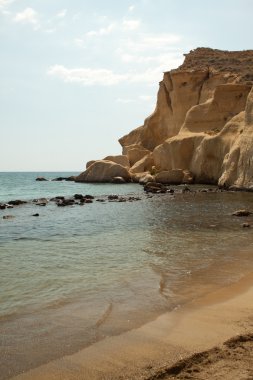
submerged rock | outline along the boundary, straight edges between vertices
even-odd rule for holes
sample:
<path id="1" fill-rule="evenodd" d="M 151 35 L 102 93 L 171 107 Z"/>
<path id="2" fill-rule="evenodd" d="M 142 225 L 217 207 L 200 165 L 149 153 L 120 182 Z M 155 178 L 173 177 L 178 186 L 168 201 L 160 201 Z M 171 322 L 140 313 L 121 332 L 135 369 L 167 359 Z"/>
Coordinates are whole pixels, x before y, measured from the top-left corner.
<path id="1" fill-rule="evenodd" d="M 44 177 L 38 177 L 37 176 L 36 181 L 49 181 Z"/>
<path id="2" fill-rule="evenodd" d="M 166 187 L 161 183 L 155 182 L 149 182 L 144 185 L 144 191 L 147 192 L 155 193 L 159 193 L 163 191 L 166 191 Z"/>
<path id="3" fill-rule="evenodd" d="M 244 216 L 248 216 L 252 214 L 253 213 L 248 210 L 242 209 L 243 210 L 238 210 L 232 213 L 233 216 L 243 217 Z"/>
<path id="4" fill-rule="evenodd" d="M 16 217 L 12 215 L 5 215 L 4 214 L 3 219 L 9 219 L 7 220 L 11 219 L 14 219 Z"/>

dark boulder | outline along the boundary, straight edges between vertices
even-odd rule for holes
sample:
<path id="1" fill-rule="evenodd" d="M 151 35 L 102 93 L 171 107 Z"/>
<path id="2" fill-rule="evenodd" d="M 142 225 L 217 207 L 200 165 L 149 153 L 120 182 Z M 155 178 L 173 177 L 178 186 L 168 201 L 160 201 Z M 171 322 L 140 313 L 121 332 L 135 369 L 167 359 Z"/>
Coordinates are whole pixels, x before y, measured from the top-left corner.
<path id="1" fill-rule="evenodd" d="M 249 228 L 252 226 L 248 223 L 246 222 L 242 224 L 242 227 L 245 228 Z"/>
<path id="2" fill-rule="evenodd" d="M 108 195 L 108 200 L 110 201 L 114 200 L 118 200 L 119 198 L 119 196 L 117 195 Z"/>
<path id="3" fill-rule="evenodd" d="M 16 206 L 24 204 L 28 203 L 26 202 L 28 201 L 16 200 L 12 200 L 8 202 L 9 205 L 13 205 Z"/>
<path id="4" fill-rule="evenodd" d="M 253 213 L 249 211 L 244 209 L 240 209 L 242 210 L 238 210 L 232 213 L 233 216 L 243 217 L 248 216 L 252 214 Z"/>
<path id="5" fill-rule="evenodd" d="M 69 199 L 60 200 L 55 204 L 60 207 L 71 206 L 75 204 L 75 200 L 71 198 Z"/>
<path id="6" fill-rule="evenodd" d="M 59 177 L 52 179 L 52 181 L 62 181 L 66 180 L 66 177 Z"/>
<path id="7" fill-rule="evenodd" d="M 75 194 L 74 197 L 74 199 L 81 200 L 85 197 L 81 194 Z"/>
<path id="8" fill-rule="evenodd" d="M 49 181 L 44 177 L 38 177 L 37 176 L 36 181 Z"/>
<path id="9" fill-rule="evenodd" d="M 60 200 L 64 200 L 66 198 L 63 196 L 57 196 L 55 197 L 50 199 L 50 201 L 57 202 Z"/>
<path id="10" fill-rule="evenodd" d="M 85 198 L 84 204 L 85 203 L 93 203 L 93 200 L 88 198 Z"/>
<path id="11" fill-rule="evenodd" d="M 144 191 L 148 193 L 150 192 L 153 193 L 157 193 L 166 192 L 166 185 L 165 187 L 162 183 L 154 182 L 149 182 L 144 185 Z"/>
<path id="12" fill-rule="evenodd" d="M 94 196 L 87 194 L 83 197 L 86 199 L 94 199 Z"/>

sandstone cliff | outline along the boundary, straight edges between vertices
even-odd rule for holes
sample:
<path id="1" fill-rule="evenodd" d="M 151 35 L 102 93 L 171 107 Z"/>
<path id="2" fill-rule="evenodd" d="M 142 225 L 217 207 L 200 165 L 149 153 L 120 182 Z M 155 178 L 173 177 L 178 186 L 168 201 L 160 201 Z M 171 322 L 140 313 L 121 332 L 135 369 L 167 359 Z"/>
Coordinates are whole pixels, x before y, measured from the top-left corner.
<path id="1" fill-rule="evenodd" d="M 206 48 L 198 48 L 185 55 L 185 61 L 178 69 L 166 72 L 159 86 L 156 107 L 154 113 L 145 120 L 144 125 L 134 130 L 119 140 L 123 150 L 123 158 L 110 156 L 99 162 L 100 169 L 104 165 L 115 170 L 110 169 L 114 176 L 122 176 L 127 180 L 142 181 L 145 176 L 150 180 L 152 174 L 152 179 L 170 183 L 212 183 L 227 187 L 234 186 L 241 188 L 250 188 L 253 184 L 253 89 L 253 50 L 238 52 L 223 51 Z M 91 181 L 108 180 L 113 178 L 105 174 L 102 179 L 96 171 L 93 163 L 88 169 L 89 175 L 82 174 L 80 178 L 87 178 Z"/>

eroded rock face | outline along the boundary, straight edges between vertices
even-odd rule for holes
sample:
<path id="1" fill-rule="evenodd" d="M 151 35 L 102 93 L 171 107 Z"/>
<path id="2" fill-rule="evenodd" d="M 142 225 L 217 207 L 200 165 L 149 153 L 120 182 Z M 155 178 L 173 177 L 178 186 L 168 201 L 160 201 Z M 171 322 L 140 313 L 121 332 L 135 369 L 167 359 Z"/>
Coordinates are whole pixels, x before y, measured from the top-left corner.
<path id="1" fill-rule="evenodd" d="M 153 114 L 145 120 L 144 125 L 119 140 L 124 149 L 128 148 L 129 142 L 152 151 L 153 164 L 157 173 L 156 178 L 169 181 L 170 176 L 178 170 L 188 170 L 195 182 L 208 183 L 214 183 L 226 186 L 236 185 L 240 187 L 248 187 L 253 185 L 251 157 L 253 157 L 253 136 L 251 131 L 252 121 L 252 109 L 253 51 L 237 52 L 227 52 L 203 48 L 199 48 L 189 53 L 186 57 L 184 64 L 176 70 L 165 73 L 159 88 L 156 108 Z M 136 177 L 139 163 L 134 164 L 134 172 Z M 140 165 L 141 172 L 144 167 Z"/>
<path id="2" fill-rule="evenodd" d="M 163 79 L 160 83 L 155 111 L 145 120 L 143 125 L 122 137 L 119 141 L 123 149 L 123 155 L 127 157 L 130 167 L 126 167 L 129 175 L 134 181 L 139 181 L 147 175 L 152 175 L 156 180 L 182 182 L 212 183 L 227 187 L 234 186 L 238 188 L 253 188 L 253 89 L 253 50 L 234 52 L 223 51 L 206 48 L 198 48 L 185 55 L 185 61 L 178 69 L 164 73 Z M 118 174 L 113 176 L 123 176 Z"/>
<path id="3" fill-rule="evenodd" d="M 111 161 L 121 165 L 124 167 L 129 168 L 130 166 L 129 160 L 127 155 L 118 155 L 116 156 L 108 156 L 103 159 L 104 160 Z"/>
<path id="4" fill-rule="evenodd" d="M 241 188 L 245 188 L 253 190 L 253 87 L 248 97 L 248 98 L 243 120 L 242 119 L 240 133 L 238 137 L 227 154 L 224 159 L 223 166 L 223 171 L 221 176 L 219 179 L 219 185 L 228 187 L 231 186 L 235 186 Z"/>

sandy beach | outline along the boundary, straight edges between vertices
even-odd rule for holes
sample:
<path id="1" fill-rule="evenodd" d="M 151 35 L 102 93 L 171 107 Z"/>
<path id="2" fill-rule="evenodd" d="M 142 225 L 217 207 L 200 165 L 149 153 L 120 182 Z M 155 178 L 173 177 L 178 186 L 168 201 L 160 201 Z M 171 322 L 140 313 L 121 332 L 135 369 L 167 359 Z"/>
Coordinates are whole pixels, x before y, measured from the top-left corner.
<path id="1" fill-rule="evenodd" d="M 253 316 L 253 305 L 252 301 L 253 293 L 253 273 L 238 282 L 214 292 L 193 302 L 185 307 L 163 315 L 140 328 L 132 330 L 119 336 L 109 337 L 86 348 L 74 354 L 49 363 L 12 378 L 12 380 L 47 380 L 116 379 L 227 379 L 253 379 Z"/>

